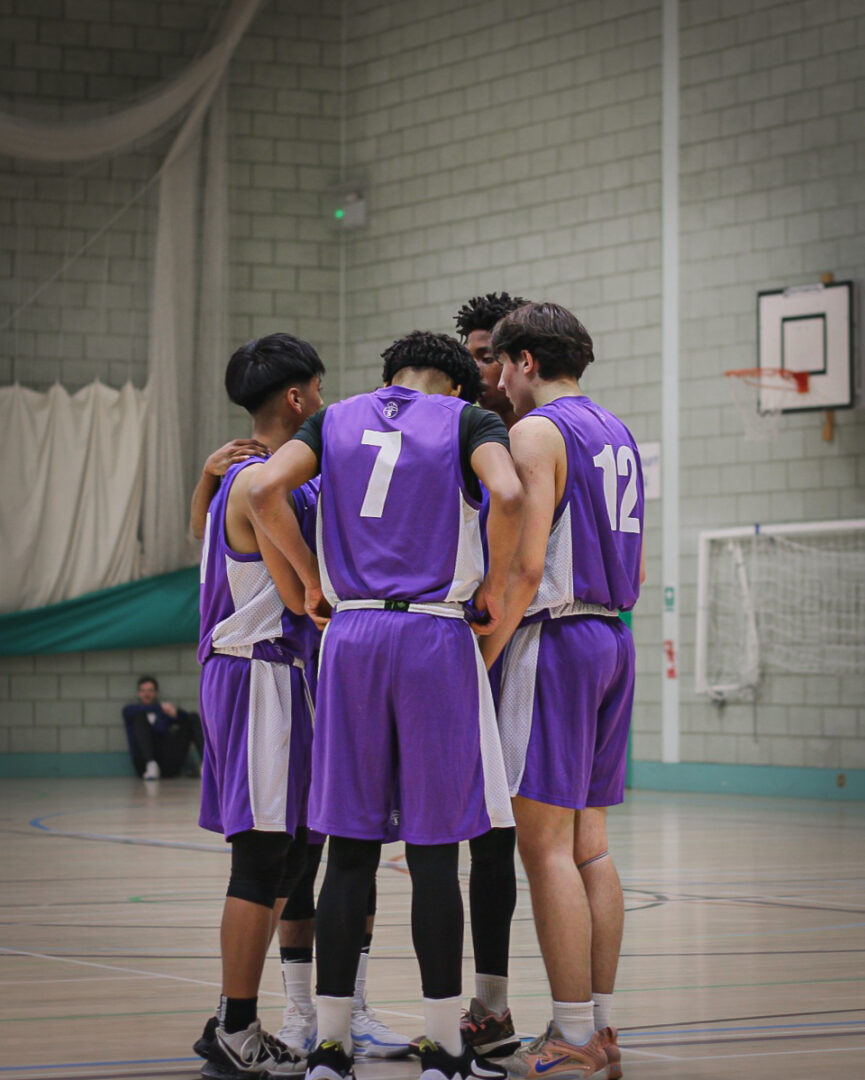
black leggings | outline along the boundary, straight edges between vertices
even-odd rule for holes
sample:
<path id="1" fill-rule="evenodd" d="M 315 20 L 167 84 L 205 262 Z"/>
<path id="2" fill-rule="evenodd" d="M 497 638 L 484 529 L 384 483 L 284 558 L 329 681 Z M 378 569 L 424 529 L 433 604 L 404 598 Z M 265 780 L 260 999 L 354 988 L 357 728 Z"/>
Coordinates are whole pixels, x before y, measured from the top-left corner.
<path id="1" fill-rule="evenodd" d="M 364 936 L 370 889 L 373 884 L 380 857 L 381 842 L 331 837 L 327 869 L 319 898 L 316 925 L 317 993 L 324 996 L 351 997 Z M 463 909 L 458 877 L 458 843 L 439 845 L 406 845 L 406 859 L 412 882 L 412 937 L 420 967 L 423 995 L 429 998 L 455 997 L 461 993 L 461 971 L 463 936 Z"/>
<path id="2" fill-rule="evenodd" d="M 252 903 L 271 908 L 284 887 L 289 893 L 294 887 L 305 865 L 306 829 L 299 829 L 296 839 L 285 833 L 250 830 L 235 834 L 228 839 L 231 844 L 231 873 L 226 895 Z"/>
<path id="3" fill-rule="evenodd" d="M 279 895 L 288 896 L 280 919 L 287 921 L 300 921 L 314 918 L 316 913 L 314 893 L 314 886 L 323 852 L 323 843 L 307 843 L 306 859 L 303 871 L 293 890 L 281 891 Z M 367 910 L 367 916 L 372 917 L 376 914 L 377 894 L 375 879 L 370 889 Z"/>
<path id="4" fill-rule="evenodd" d="M 469 841 L 471 860 L 469 893 L 472 936 L 475 956 L 475 972 L 507 977 L 511 922 L 516 904 L 515 844 L 516 828 L 496 828 Z"/>

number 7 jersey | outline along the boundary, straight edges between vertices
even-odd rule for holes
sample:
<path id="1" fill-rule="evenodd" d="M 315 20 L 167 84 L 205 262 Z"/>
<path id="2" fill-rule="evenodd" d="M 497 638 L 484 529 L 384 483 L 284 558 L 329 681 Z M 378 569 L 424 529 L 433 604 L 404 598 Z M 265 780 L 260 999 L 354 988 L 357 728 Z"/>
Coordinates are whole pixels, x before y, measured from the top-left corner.
<path id="1" fill-rule="evenodd" d="M 479 520 L 480 501 L 467 490 L 461 459 L 460 418 L 466 403 L 458 398 L 426 394 L 405 387 L 390 386 L 329 406 L 324 413 L 321 434 L 321 486 L 317 522 L 317 546 L 323 591 L 331 603 L 354 599 L 382 599 L 461 602 L 470 599 L 484 576 Z"/>
<path id="2" fill-rule="evenodd" d="M 543 416 L 556 425 L 564 440 L 567 458 L 567 476 L 563 496 L 555 511 L 541 585 L 526 614 L 529 621 L 570 614 L 582 604 L 595 605 L 611 611 L 631 609 L 639 596 L 644 500 L 642 471 L 636 441 L 621 420 L 585 396 L 564 396 L 531 411 L 527 416 Z"/>

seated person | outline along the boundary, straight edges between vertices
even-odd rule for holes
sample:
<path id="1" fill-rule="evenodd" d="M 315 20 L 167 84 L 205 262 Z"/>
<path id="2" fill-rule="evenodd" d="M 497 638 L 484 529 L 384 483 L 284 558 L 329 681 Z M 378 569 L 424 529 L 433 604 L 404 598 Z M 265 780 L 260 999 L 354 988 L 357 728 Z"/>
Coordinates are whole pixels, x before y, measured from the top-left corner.
<path id="1" fill-rule="evenodd" d="M 143 674 L 138 680 L 137 691 L 138 702 L 126 705 L 122 711 L 134 768 L 139 776 L 146 780 L 175 776 L 181 771 L 192 742 L 195 746 L 203 760 L 203 737 L 200 719 L 197 713 L 185 711 L 168 702 L 158 701 L 158 683 L 155 677 Z"/>

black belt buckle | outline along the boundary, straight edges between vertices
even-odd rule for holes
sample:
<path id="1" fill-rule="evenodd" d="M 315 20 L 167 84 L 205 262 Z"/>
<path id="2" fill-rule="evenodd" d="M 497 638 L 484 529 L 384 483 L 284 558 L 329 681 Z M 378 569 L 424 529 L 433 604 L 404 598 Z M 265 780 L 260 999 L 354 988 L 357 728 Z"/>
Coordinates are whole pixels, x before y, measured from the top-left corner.
<path id="1" fill-rule="evenodd" d="M 406 600 L 389 599 L 384 601 L 384 610 L 389 611 L 408 612 L 411 602 L 412 601 Z"/>

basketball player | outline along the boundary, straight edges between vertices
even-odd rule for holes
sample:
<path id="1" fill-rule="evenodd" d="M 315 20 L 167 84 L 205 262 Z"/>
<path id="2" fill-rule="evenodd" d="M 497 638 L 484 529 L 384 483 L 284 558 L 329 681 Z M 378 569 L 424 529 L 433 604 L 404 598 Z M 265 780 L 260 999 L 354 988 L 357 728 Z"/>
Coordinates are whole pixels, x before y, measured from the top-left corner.
<path id="1" fill-rule="evenodd" d="M 469 841 L 471 859 L 469 889 L 471 924 L 475 961 L 475 993 L 461 1023 L 464 1039 L 481 1055 L 507 1055 L 519 1046 L 508 1001 L 508 972 L 510 929 L 517 898 L 515 866 L 515 829 L 495 829 Z M 455 317 L 458 333 L 477 365 L 481 383 L 478 404 L 498 414 L 508 430 L 518 419 L 510 401 L 499 385 L 501 369 L 491 350 L 491 332 L 498 321 L 527 301 L 504 292 L 473 297 L 462 306 Z M 494 697 L 497 701 L 500 664 L 490 674 Z M 485 506 L 481 512 L 482 529 L 485 524 Z"/>
<path id="2" fill-rule="evenodd" d="M 507 1061 L 510 1073 L 523 1077 L 620 1077 L 620 1052 L 608 1017 L 621 941 L 624 909 L 621 886 L 607 847 L 605 808 L 623 800 L 627 740 L 634 690 L 634 650 L 630 632 L 616 614 L 635 605 L 641 581 L 643 490 L 639 454 L 632 435 L 619 419 L 583 395 L 578 381 L 593 358 L 592 340 L 580 321 L 557 304 L 528 304 L 505 316 L 492 332 L 492 348 L 503 364 L 501 382 L 520 420 L 511 431 L 513 456 L 526 491 L 527 509 L 516 565 L 506 596 L 506 616 L 482 645 L 486 661 L 492 662 L 513 633 L 504 656 L 499 718 L 520 851 L 529 881 L 537 931 L 553 996 L 553 1018 L 544 1034 Z"/>
<path id="3" fill-rule="evenodd" d="M 316 1016 L 311 994 L 311 981 L 315 907 L 314 885 L 321 858 L 324 838 L 314 833 L 298 854 L 304 860 L 298 874 L 292 865 L 286 872 L 288 881 L 295 882 L 287 899 L 285 884 L 281 884 L 276 909 L 280 913 L 277 929 L 286 1002 L 278 1038 L 290 1048 L 306 1051 L 312 1047 L 316 1032 Z M 369 1057 L 394 1058 L 406 1056 L 410 1051 L 408 1040 L 390 1029 L 376 1015 L 366 999 L 366 975 L 375 917 L 376 892 L 374 883 L 370 893 L 366 931 L 356 979 L 352 1013 L 352 1038 L 358 1054 Z M 226 444 L 208 457 L 192 499 L 190 510 L 190 533 L 199 540 L 204 536 L 209 505 L 225 474 L 232 465 L 269 454 L 268 446 L 254 439 L 236 439 Z M 305 540 L 314 547 L 318 481 L 314 481 L 293 493 L 294 508 Z M 193 1048 L 201 1057 L 209 1058 L 215 1043 L 218 1017 L 209 1019 Z M 312 635 L 314 649 L 305 676 L 314 702 L 319 630 L 307 619 L 306 631 Z"/>
<path id="4" fill-rule="evenodd" d="M 523 495 L 507 449 L 507 433 L 497 416 L 466 405 L 477 393 L 478 371 L 468 352 L 450 337 L 415 331 L 384 351 L 384 388 L 341 402 L 315 417 L 262 469 L 251 496 L 256 517 L 296 568 L 306 587 L 307 611 L 320 618 L 323 591 L 334 612 L 322 646 L 309 826 L 330 834 L 329 860 L 317 912 L 318 1046 L 308 1057 L 308 1080 L 337 1080 L 354 1074 L 350 1025 L 352 982 L 363 935 L 364 897 L 376 870 L 392 807 L 400 806 L 400 827 L 413 886 L 412 930 L 423 986 L 427 1035 L 418 1046 L 425 1078 L 504 1077 L 504 1069 L 483 1062 L 462 1042 L 459 1027 L 463 914 L 457 873 L 459 841 L 513 822 L 503 792 L 501 753 L 488 684 L 465 610 L 470 601 L 477 632 L 492 631 L 502 619 L 500 598 L 518 537 Z M 285 492 L 321 472 L 317 563 L 285 506 Z M 484 577 L 478 524 L 481 480 L 490 493 L 489 570 Z"/>
<path id="5" fill-rule="evenodd" d="M 265 956 L 272 933 L 272 914 L 277 895 L 287 895 L 294 883 L 285 879 L 289 862 L 298 877 L 304 861 L 292 839 L 305 825 L 312 735 L 312 717 L 302 670 L 317 644 L 317 634 L 304 613 L 302 587 L 290 565 L 254 524 L 249 507 L 250 480 L 263 466 L 264 457 L 252 456 L 230 465 L 207 511 L 201 563 L 201 714 L 206 735 L 202 779 L 200 826 L 224 834 L 232 849 L 232 867 L 221 924 L 222 992 L 218 1021 L 201 1075 L 225 1080 L 265 1073 L 270 1077 L 296 1075 L 306 1068 L 303 1055 L 262 1030 L 257 1015 L 257 995 Z M 225 382 L 230 399 L 250 411 L 254 426 L 253 439 L 272 452 L 292 436 L 304 419 L 321 407 L 320 384 L 324 366 L 311 345 L 287 334 L 272 334 L 239 348 L 228 363 Z"/>

